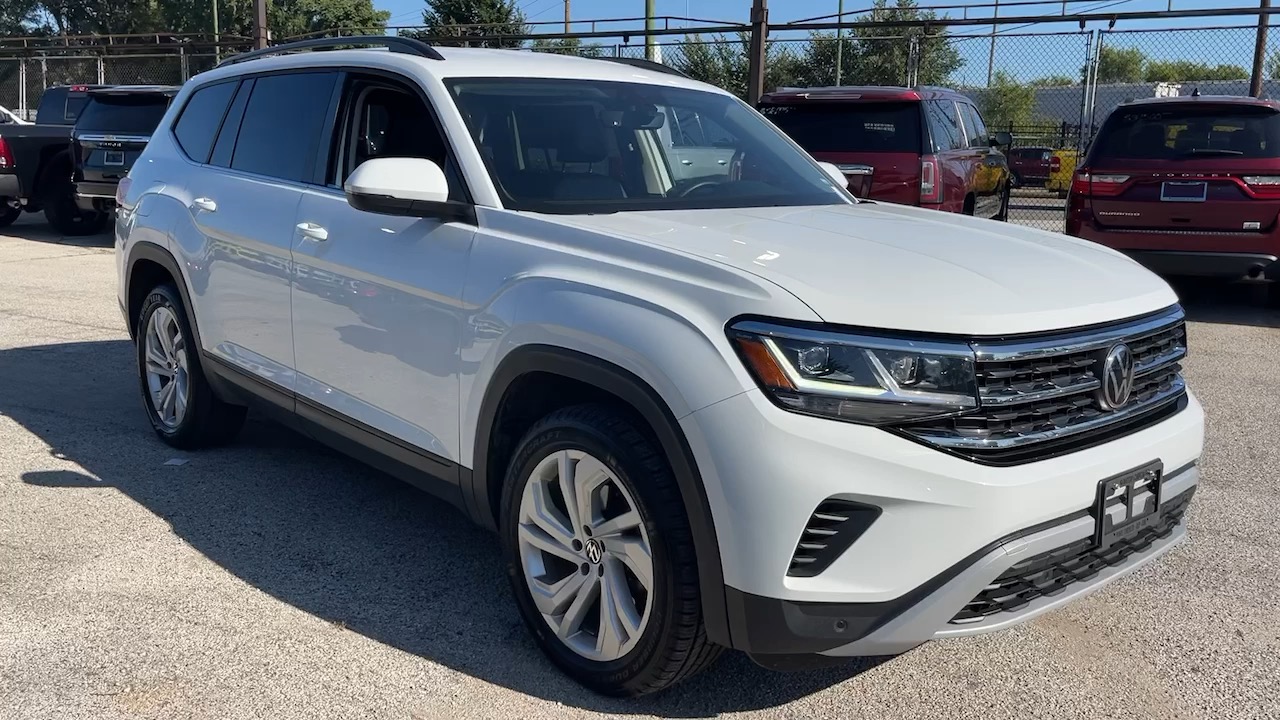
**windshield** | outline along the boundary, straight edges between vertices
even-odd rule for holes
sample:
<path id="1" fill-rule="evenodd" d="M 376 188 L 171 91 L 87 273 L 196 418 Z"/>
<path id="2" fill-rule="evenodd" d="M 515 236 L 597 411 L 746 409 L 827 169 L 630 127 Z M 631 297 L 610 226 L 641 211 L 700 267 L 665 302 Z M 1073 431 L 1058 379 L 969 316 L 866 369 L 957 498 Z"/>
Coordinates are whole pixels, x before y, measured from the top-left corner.
<path id="1" fill-rule="evenodd" d="M 870 103 L 830 103 L 803 102 L 792 104 L 773 104 L 762 106 L 759 111 L 809 152 L 893 152 L 918 154 L 921 150 L 922 140 L 919 105 L 915 103 L 892 102 Z"/>
<path id="2" fill-rule="evenodd" d="M 149 135 L 156 129 L 168 106 L 169 99 L 166 95 L 152 94 L 140 94 L 136 95 L 93 95 L 76 122 L 77 129 L 84 130 Z"/>
<path id="3" fill-rule="evenodd" d="M 1280 159 L 1280 115 L 1268 107 L 1226 106 L 1175 106 L 1140 108 L 1120 108 L 1109 118 L 1098 138 L 1096 155 L 1098 159 L 1175 160 L 1210 157 L 1252 159 Z"/>
<path id="4" fill-rule="evenodd" d="M 508 208 L 551 213 L 584 214 L 624 211 L 847 204 L 852 201 L 820 168 L 752 110 L 730 96 L 709 92 L 636 83 L 565 79 L 488 78 L 450 80 L 447 84 Z"/>

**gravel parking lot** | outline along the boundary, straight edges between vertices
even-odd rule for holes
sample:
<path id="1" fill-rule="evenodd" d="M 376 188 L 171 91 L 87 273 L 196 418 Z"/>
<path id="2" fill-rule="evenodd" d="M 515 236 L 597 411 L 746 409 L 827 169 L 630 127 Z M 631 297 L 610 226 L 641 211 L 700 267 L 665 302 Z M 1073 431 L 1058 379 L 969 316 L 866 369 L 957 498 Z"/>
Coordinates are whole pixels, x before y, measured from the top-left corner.
<path id="1" fill-rule="evenodd" d="M 234 448 L 190 455 L 172 451 L 153 438 L 138 401 L 133 356 L 116 303 L 114 259 L 107 239 L 70 243 L 25 220 L 0 237 L 0 716 L 7 718 L 564 718 L 629 716 L 827 718 L 1280 718 L 1280 504 L 1280 382 L 1280 315 L 1253 304 L 1247 288 L 1191 288 L 1186 302 L 1192 318 L 1188 379 L 1209 412 L 1209 442 L 1202 486 L 1191 511 L 1191 540 L 1163 560 L 1083 601 L 1015 630 L 977 638 L 933 643 L 898 658 L 807 674 L 771 674 L 732 654 L 710 672 L 664 695 L 628 702 L 597 698 L 567 681 L 545 662 L 519 623 L 502 574 L 496 541 L 443 504 L 275 426 L 254 419 Z"/>

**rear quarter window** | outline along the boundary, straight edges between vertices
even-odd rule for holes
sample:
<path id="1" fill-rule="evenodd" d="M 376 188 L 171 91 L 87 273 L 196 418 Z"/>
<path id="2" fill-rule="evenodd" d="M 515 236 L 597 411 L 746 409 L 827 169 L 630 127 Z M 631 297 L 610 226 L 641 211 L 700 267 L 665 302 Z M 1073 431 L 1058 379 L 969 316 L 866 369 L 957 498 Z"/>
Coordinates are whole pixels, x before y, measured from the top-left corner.
<path id="1" fill-rule="evenodd" d="M 812 152 L 897 152 L 918 154 L 923 144 L 919 103 L 913 102 L 880 102 L 832 103 L 802 102 L 791 104 L 772 104 L 762 106 L 759 111 L 806 150 Z"/>
<path id="2" fill-rule="evenodd" d="M 204 164 L 208 159 L 218 131 L 237 85 L 237 81 L 220 83 L 200 88 L 193 93 L 183 108 L 174 128 L 174 134 L 181 149 L 193 160 Z"/>
<path id="3" fill-rule="evenodd" d="M 1094 157 L 1100 159 L 1172 160 L 1211 157 L 1250 159 L 1280 159 L 1280 114 L 1268 107 L 1196 105 L 1183 106 L 1120 108 L 1110 116 L 1100 132 L 1095 144 Z"/>

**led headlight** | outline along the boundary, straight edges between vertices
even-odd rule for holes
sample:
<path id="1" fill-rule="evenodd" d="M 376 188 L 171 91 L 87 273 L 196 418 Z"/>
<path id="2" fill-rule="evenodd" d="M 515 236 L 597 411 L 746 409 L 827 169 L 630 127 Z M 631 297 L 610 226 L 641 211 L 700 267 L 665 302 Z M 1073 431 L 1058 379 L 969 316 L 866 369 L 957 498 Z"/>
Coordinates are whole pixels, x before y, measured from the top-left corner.
<path id="1" fill-rule="evenodd" d="M 882 424 L 961 413 L 978 405 L 973 351 L 967 344 L 861 335 L 786 326 L 757 321 L 742 321 L 729 327 L 729 337 L 760 386 L 782 406 L 795 411 L 869 424 Z"/>

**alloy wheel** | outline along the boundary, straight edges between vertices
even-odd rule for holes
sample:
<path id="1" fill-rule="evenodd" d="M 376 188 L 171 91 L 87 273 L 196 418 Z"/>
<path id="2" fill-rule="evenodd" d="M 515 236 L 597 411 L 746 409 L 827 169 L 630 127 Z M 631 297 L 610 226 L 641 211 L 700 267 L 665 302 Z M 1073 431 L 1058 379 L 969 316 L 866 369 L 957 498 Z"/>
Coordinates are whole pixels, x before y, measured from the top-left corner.
<path id="1" fill-rule="evenodd" d="M 519 510 L 518 544 L 525 580 L 539 613 L 563 644 L 587 660 L 609 662 L 627 655 L 643 635 L 653 606 L 654 570 L 650 540 L 633 496 L 612 472 L 598 459 L 582 451 L 564 450 L 551 454 L 538 463 L 524 487 Z"/>
<path id="2" fill-rule="evenodd" d="M 165 305 L 156 308 L 149 318 L 144 339 L 145 347 L 145 376 L 154 411 L 161 424 L 168 429 L 176 429 L 185 417 L 190 398 L 188 350 L 177 316 L 172 309 Z"/>

